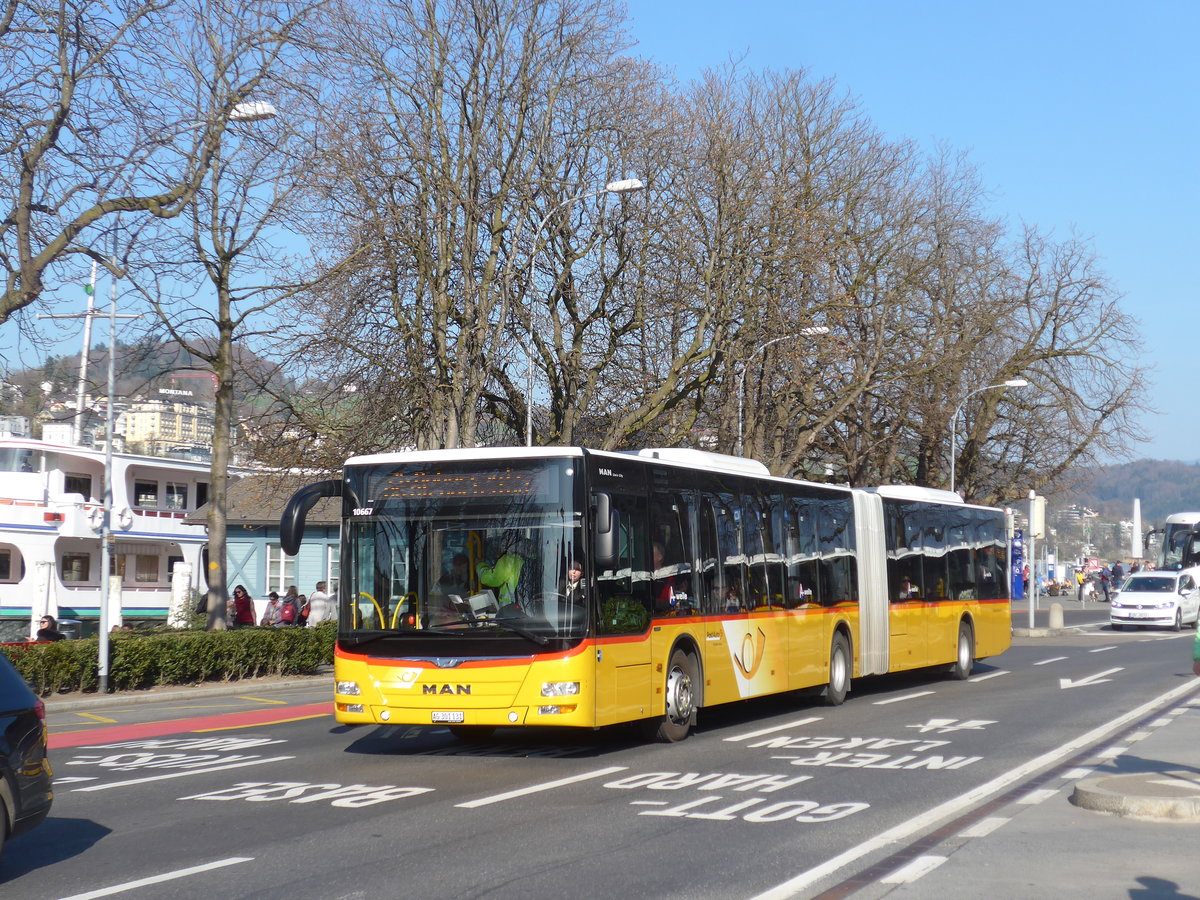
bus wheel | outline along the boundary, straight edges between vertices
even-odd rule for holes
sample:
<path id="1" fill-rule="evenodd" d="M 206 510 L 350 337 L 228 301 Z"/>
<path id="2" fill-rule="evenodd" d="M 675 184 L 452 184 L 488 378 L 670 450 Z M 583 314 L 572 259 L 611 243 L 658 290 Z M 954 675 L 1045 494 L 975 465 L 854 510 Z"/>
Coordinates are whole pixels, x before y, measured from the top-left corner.
<path id="1" fill-rule="evenodd" d="M 492 736 L 495 730 L 495 726 L 471 725 L 450 725 L 449 730 L 456 737 L 461 740 L 469 742 L 478 742 L 485 741 Z"/>
<path id="2" fill-rule="evenodd" d="M 850 688 L 852 665 L 849 645 L 845 635 L 839 632 L 835 634 L 831 645 L 829 667 L 829 680 L 825 693 L 825 704 L 831 706 L 837 706 L 843 703 Z"/>
<path id="3" fill-rule="evenodd" d="M 951 677 L 956 680 L 966 680 L 973 670 L 974 654 L 973 633 L 971 628 L 965 621 L 960 623 L 958 634 L 955 660 L 950 666 L 949 672 Z"/>
<path id="4" fill-rule="evenodd" d="M 642 726 L 643 732 L 648 739 L 663 743 L 679 742 L 688 736 L 695 711 L 695 677 L 694 665 L 690 656 L 680 649 L 672 651 L 665 682 L 665 713 L 661 717 L 644 720 Z"/>

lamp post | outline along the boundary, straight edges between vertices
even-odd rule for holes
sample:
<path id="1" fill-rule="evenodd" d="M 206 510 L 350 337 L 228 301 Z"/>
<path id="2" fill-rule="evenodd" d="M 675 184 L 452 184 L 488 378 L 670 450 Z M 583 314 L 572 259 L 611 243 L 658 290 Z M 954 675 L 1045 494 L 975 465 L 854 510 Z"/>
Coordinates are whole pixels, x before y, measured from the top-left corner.
<path id="1" fill-rule="evenodd" d="M 737 391 L 738 397 L 737 436 L 736 455 L 741 457 L 744 451 L 743 444 L 744 422 L 744 391 L 745 371 L 751 360 L 760 353 L 774 345 L 785 340 L 803 337 L 821 336 L 829 333 L 829 328 L 824 326 L 812 326 L 801 329 L 795 333 L 781 336 L 767 341 L 759 346 L 748 355 L 739 368 L 737 373 L 738 381 Z"/>
<path id="2" fill-rule="evenodd" d="M 645 184 L 637 178 L 630 178 L 610 182 L 603 188 L 566 199 L 554 206 L 543 218 L 534 232 L 534 246 L 530 249 L 529 284 L 533 285 L 538 236 L 552 217 L 560 210 L 576 202 L 609 193 L 622 194 L 639 192 L 645 189 Z M 530 340 L 526 348 L 526 367 L 527 371 L 525 436 L 527 447 L 532 446 L 533 368 L 533 312 L 531 303 L 530 310 Z"/>
<path id="3" fill-rule="evenodd" d="M 1003 383 L 985 386 L 968 392 L 955 409 L 952 419 L 951 430 L 951 444 L 950 461 L 951 465 L 950 480 L 950 489 L 953 493 L 956 488 L 956 442 L 958 418 L 963 408 L 971 397 L 989 390 L 1005 388 L 1020 388 L 1028 386 L 1029 382 L 1023 378 L 1008 379 Z"/>

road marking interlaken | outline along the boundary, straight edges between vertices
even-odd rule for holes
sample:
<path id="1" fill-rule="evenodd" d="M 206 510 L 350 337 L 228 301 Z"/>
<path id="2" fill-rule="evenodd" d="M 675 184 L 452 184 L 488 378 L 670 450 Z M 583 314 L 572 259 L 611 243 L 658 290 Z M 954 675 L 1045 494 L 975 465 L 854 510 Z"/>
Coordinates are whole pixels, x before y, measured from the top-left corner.
<path id="1" fill-rule="evenodd" d="M 267 726 L 305 719 L 333 715 L 333 701 L 323 701 L 318 703 L 261 709 L 163 721 L 95 728 L 80 731 L 49 735 L 48 745 L 50 750 L 185 733 Z"/>

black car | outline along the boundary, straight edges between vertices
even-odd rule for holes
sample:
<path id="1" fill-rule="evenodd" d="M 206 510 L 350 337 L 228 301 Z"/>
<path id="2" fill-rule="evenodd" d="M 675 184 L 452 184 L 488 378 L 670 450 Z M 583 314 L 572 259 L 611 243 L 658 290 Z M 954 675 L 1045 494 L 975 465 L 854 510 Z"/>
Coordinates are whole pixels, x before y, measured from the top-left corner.
<path id="1" fill-rule="evenodd" d="M 44 704 L 27 685 L 6 657 L 0 652 L 0 854 L 8 838 L 26 831 L 40 823 L 49 813 L 53 797 L 52 784 L 52 771 L 47 755 L 47 736 Z"/>

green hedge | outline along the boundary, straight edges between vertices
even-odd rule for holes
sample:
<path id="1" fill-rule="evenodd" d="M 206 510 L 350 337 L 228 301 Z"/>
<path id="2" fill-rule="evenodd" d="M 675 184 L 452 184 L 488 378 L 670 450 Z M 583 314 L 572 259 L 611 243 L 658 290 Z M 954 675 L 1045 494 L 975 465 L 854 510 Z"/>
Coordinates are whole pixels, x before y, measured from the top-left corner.
<path id="1" fill-rule="evenodd" d="M 111 691 L 133 690 L 162 685 L 192 684 L 207 681 L 230 681 L 256 677 L 312 674 L 320 664 L 332 663 L 336 629 L 334 622 L 308 628 L 249 628 L 217 632 L 169 631 L 149 634 L 117 633 L 110 636 L 108 685 Z M 16 644 L 0 646 L 33 689 L 42 694 L 64 691 L 96 691 L 98 683 L 98 638 L 23 645 Z"/>

